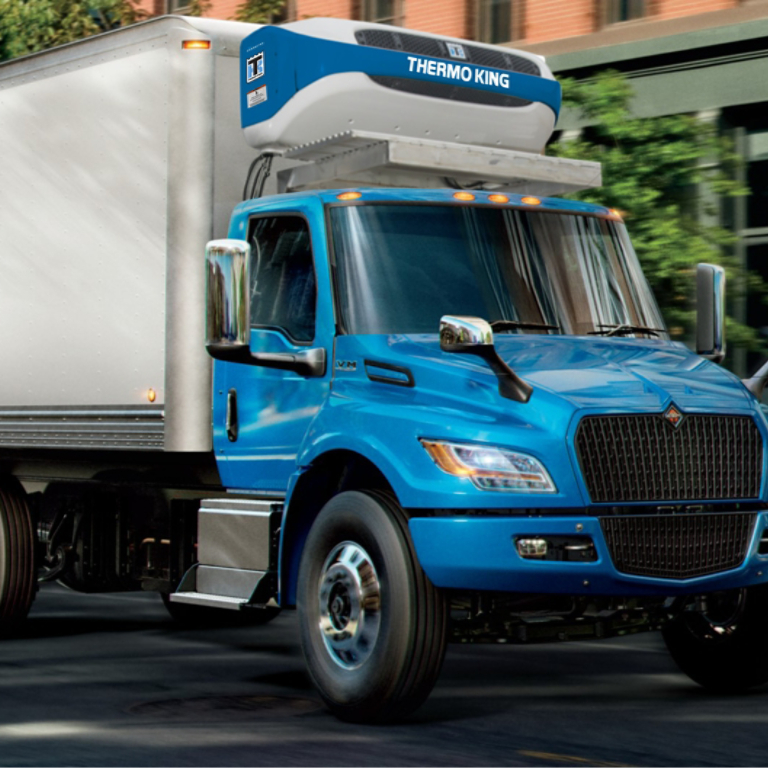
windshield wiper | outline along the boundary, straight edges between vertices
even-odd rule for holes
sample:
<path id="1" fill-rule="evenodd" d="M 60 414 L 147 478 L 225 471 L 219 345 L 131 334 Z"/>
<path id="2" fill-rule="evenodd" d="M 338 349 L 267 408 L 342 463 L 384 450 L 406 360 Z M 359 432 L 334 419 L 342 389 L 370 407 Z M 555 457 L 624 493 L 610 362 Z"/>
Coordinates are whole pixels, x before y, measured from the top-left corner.
<path id="1" fill-rule="evenodd" d="M 493 331 L 501 331 L 517 329 L 530 329 L 553 330 L 560 330 L 560 326 L 540 323 L 511 320 L 498 320 L 490 323 L 491 327 Z"/>
<path id="2" fill-rule="evenodd" d="M 658 329 L 641 326 L 636 326 L 628 324 L 622 324 L 602 325 L 602 324 L 597 327 L 603 330 L 589 332 L 588 335 L 600 335 L 608 337 L 613 336 L 621 336 L 633 333 L 640 332 L 652 335 L 657 336 L 661 333 L 665 333 L 665 329 Z"/>

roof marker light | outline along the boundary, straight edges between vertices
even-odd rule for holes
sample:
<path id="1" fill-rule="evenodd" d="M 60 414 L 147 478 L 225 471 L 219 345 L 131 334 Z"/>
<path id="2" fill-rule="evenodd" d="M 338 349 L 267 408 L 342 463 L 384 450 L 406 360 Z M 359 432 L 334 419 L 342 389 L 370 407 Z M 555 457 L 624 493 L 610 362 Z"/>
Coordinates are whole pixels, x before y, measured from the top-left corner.
<path id="1" fill-rule="evenodd" d="M 471 193 L 467 192 L 463 192 L 455 192 L 453 196 L 455 199 L 465 201 L 475 201 L 475 195 Z"/>
<path id="2" fill-rule="evenodd" d="M 620 210 L 611 208 L 613 209 L 609 209 L 609 213 L 620 220 L 623 220 L 622 212 Z"/>
<path id="3" fill-rule="evenodd" d="M 521 203 L 528 205 L 540 205 L 541 201 L 539 198 L 531 196 L 526 196 L 521 199 Z"/>
<path id="4" fill-rule="evenodd" d="M 348 192 L 344 192 L 336 196 L 338 200 L 354 200 L 358 199 L 362 197 L 362 193 L 353 191 Z"/>
<path id="5" fill-rule="evenodd" d="M 182 50 L 207 50 L 211 48 L 211 40 L 183 40 L 182 43 Z"/>
<path id="6" fill-rule="evenodd" d="M 492 202 L 497 203 L 508 203 L 509 199 L 506 195 L 498 194 L 491 194 L 488 199 Z"/>

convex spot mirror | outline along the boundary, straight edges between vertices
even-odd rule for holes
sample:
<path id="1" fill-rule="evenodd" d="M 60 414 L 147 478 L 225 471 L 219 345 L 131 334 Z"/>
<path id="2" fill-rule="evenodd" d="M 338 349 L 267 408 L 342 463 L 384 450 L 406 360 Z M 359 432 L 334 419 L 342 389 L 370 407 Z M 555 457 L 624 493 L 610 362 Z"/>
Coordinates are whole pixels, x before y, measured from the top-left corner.
<path id="1" fill-rule="evenodd" d="M 440 348 L 446 352 L 473 354 L 485 360 L 498 378 L 499 393 L 502 397 L 526 404 L 534 390 L 528 383 L 519 378 L 499 356 L 495 348 L 493 331 L 489 323 L 483 319 L 469 316 L 446 316 L 441 317 L 439 329 Z"/>

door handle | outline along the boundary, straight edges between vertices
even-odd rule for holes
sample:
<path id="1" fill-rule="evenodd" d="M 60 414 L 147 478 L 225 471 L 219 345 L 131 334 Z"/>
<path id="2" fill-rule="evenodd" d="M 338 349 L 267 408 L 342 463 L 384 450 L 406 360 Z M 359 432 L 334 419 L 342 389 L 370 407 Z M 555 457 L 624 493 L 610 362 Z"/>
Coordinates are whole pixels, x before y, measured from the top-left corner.
<path id="1" fill-rule="evenodd" d="M 239 425 L 238 422 L 237 397 L 236 389 L 229 389 L 227 396 L 226 417 L 226 433 L 230 442 L 235 442 L 238 438 Z"/>

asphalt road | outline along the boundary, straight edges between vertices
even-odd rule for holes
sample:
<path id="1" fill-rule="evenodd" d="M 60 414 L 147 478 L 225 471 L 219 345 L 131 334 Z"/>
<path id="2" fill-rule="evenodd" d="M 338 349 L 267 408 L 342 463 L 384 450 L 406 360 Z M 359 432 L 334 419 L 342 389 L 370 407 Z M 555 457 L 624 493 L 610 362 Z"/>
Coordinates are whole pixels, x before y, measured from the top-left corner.
<path id="1" fill-rule="evenodd" d="M 0 766 L 41 766 L 456 765 L 584 766 L 589 765 L 767 765 L 768 757 L 768 688 L 746 696 L 725 698 L 708 695 L 676 671 L 657 635 L 649 634 L 619 639 L 531 646 L 491 645 L 451 645 L 441 678 L 430 700 L 405 724 L 390 726 L 353 726 L 336 721 L 322 707 L 305 674 L 297 639 L 295 614 L 287 612 L 265 627 L 197 630 L 180 629 L 168 617 L 157 595 L 143 594 L 84 596 L 50 585 L 40 593 L 22 637 L 0 641 Z"/>

